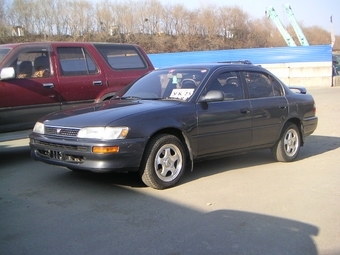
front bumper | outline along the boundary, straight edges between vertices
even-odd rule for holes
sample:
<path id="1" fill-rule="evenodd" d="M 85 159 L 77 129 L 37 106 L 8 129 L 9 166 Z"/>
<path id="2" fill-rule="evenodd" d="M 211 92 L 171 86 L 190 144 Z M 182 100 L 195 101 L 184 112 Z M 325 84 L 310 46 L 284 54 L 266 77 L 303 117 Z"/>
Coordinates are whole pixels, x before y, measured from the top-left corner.
<path id="1" fill-rule="evenodd" d="M 137 171 L 141 161 L 146 143 L 146 139 L 130 139 L 116 140 L 108 142 L 79 139 L 66 140 L 66 139 L 50 137 L 33 133 L 30 136 L 31 157 L 36 160 L 44 162 L 49 164 L 61 166 L 73 169 L 86 170 L 94 172 L 131 171 Z M 119 146 L 119 151 L 115 153 L 100 154 L 96 154 L 91 151 L 94 146 Z"/>

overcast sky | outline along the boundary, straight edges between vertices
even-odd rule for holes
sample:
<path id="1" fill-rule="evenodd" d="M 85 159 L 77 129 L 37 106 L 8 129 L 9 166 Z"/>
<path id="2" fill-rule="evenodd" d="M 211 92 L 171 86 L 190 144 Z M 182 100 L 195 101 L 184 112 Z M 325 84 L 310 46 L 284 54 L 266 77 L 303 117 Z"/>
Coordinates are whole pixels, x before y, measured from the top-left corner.
<path id="1" fill-rule="evenodd" d="M 288 25 L 289 21 L 283 7 L 284 4 L 290 4 L 296 19 L 298 23 L 308 27 L 315 26 L 319 26 L 330 32 L 332 26 L 336 35 L 340 35 L 340 0 L 292 0 L 288 1 L 280 0 L 258 0 L 260 1 L 252 0 L 185 0 L 187 1 L 179 0 L 158 0 L 165 5 L 167 4 L 172 5 L 179 3 L 184 5 L 189 9 L 195 9 L 205 5 L 226 6 L 230 7 L 234 6 L 238 6 L 240 7 L 253 18 L 260 18 L 265 17 L 265 12 L 266 8 L 272 6 L 276 11 L 281 21 L 284 25 Z M 330 19 L 331 15 L 333 21 L 331 26 Z"/>

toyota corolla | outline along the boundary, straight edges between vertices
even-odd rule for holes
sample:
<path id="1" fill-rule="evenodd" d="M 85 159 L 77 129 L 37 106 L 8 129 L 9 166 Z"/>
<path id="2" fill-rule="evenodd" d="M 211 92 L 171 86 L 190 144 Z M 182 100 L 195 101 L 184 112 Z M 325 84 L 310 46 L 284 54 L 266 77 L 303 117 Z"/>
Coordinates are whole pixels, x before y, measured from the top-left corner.
<path id="1" fill-rule="evenodd" d="M 313 97 L 303 88 L 290 88 L 264 68 L 246 63 L 217 63 L 176 66 L 154 70 L 116 94 L 114 98 L 108 101 L 70 109 L 45 116 L 37 122 L 30 136 L 31 155 L 36 160 L 78 171 L 107 172 L 111 171 L 138 172 L 146 185 L 158 189 L 163 189 L 176 185 L 186 169 L 192 170 L 195 161 L 266 148 L 270 149 L 275 160 L 285 162 L 293 161 L 297 157 L 306 137 L 315 131 L 318 121 Z"/>

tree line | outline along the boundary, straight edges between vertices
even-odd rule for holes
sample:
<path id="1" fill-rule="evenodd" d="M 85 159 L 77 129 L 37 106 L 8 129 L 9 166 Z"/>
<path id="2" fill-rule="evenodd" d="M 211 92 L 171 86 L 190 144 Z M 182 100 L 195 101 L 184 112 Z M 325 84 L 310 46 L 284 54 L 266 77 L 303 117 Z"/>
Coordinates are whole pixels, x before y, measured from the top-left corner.
<path id="1" fill-rule="evenodd" d="M 227 5 L 220 7 L 212 5 L 205 5 L 191 11 L 182 4 L 173 4 L 162 5 L 158 0 L 146 0 L 142 1 L 132 0 L 121 1 L 117 0 L 100 0 L 95 2 L 87 0 L 0 0 L 0 44 L 7 43 L 29 41 L 89 41 L 127 43 L 135 43 L 140 45 L 149 53 L 208 50 L 273 47 L 287 46 L 285 41 L 271 20 L 264 14 L 262 18 L 258 19 L 253 18 L 240 7 Z M 300 25 L 310 45 L 331 44 L 330 32 L 318 26 L 308 27 Z M 298 45 L 298 39 L 290 25 L 287 29 Z M 336 36 L 336 43 L 334 47 L 340 49 L 340 38 Z"/>

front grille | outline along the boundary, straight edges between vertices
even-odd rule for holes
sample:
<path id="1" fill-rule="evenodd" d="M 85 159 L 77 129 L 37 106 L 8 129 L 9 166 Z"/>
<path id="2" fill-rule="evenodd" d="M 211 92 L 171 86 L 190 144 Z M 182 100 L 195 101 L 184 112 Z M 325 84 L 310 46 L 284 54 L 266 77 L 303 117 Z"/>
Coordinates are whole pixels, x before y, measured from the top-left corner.
<path id="1" fill-rule="evenodd" d="M 82 152 L 91 151 L 91 147 L 89 146 L 88 146 L 70 145 L 53 143 L 45 142 L 37 140 L 34 140 L 33 143 L 39 145 L 43 146 L 47 149 L 61 150 L 76 151 Z"/>
<path id="2" fill-rule="evenodd" d="M 66 137 L 76 137 L 80 129 L 78 128 L 73 128 L 59 127 L 49 126 L 45 126 L 45 134 L 50 135 L 54 135 Z"/>

